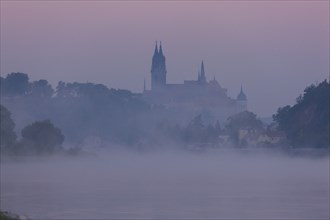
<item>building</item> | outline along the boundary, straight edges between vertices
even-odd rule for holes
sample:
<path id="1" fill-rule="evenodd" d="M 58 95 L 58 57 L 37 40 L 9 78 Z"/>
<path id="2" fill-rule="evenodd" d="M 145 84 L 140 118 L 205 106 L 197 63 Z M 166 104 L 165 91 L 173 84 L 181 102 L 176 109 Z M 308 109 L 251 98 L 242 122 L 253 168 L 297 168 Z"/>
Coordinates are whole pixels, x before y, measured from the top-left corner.
<path id="1" fill-rule="evenodd" d="M 236 100 L 231 98 L 227 94 L 227 89 L 223 88 L 215 78 L 215 77 L 211 80 L 207 81 L 207 77 L 203 60 L 202 62 L 196 80 L 186 80 L 181 84 L 169 84 L 166 80 L 167 73 L 166 66 L 166 61 L 161 42 L 158 48 L 157 41 L 156 43 L 152 59 L 151 72 L 151 89 L 147 90 L 144 82 L 144 90 L 142 95 L 143 99 L 154 106 L 162 107 L 168 110 L 172 111 L 178 115 L 182 115 L 183 118 L 190 118 L 199 114 L 202 114 L 204 121 L 211 121 L 215 119 L 225 120 L 229 116 L 241 111 L 247 110 L 247 98 L 242 89 Z"/>
<path id="2" fill-rule="evenodd" d="M 151 78 L 152 82 L 151 83 L 151 87 L 153 91 L 157 90 L 165 86 L 166 86 L 166 73 L 167 75 L 166 66 L 166 60 L 162 50 L 162 46 L 160 41 L 159 51 L 157 45 L 157 42 L 156 42 L 154 54 L 152 60 L 151 74 Z"/>
<path id="3" fill-rule="evenodd" d="M 237 103 L 237 110 L 238 112 L 242 111 L 246 111 L 247 109 L 247 98 L 244 92 L 243 93 L 243 89 L 241 85 L 241 90 L 237 97 L 236 101 Z"/>

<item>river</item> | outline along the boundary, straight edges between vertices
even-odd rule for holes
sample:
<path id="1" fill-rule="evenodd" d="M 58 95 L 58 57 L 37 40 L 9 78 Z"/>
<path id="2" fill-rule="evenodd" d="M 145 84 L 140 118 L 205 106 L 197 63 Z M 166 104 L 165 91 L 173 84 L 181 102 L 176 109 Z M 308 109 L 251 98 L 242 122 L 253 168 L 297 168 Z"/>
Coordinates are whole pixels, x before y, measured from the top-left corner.
<path id="1" fill-rule="evenodd" d="M 142 154 L 124 153 L 111 154 L 93 158 L 58 158 L 30 160 L 17 162 L 7 161 L 1 163 L 0 202 L 2 210 L 8 211 L 34 219 L 128 219 L 132 218 L 155 219 L 173 218 L 178 219 L 202 219 L 211 218 L 220 219 L 237 218 L 241 219 L 250 218 L 275 219 L 290 218 L 303 219 L 329 218 L 329 158 L 314 159 L 308 158 L 293 158 L 284 156 L 220 154 L 215 153 L 197 154 L 185 154 L 181 152 L 177 153 Z"/>

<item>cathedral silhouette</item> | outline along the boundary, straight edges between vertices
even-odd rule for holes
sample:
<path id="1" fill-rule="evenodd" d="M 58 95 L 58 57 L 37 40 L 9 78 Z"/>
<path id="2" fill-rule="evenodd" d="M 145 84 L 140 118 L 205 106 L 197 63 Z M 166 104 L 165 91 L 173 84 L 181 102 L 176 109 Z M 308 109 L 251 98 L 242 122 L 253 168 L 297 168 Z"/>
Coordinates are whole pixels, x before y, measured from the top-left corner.
<path id="1" fill-rule="evenodd" d="M 221 87 L 215 77 L 211 80 L 207 81 L 204 64 L 202 60 L 198 75 L 197 80 L 185 80 L 183 84 L 168 84 L 166 80 L 167 71 L 166 68 L 166 61 L 161 42 L 158 48 L 157 41 L 156 43 L 152 59 L 151 72 L 151 89 L 147 90 L 144 81 L 144 90 L 142 94 L 143 99 L 155 107 L 162 107 L 168 110 L 174 111 L 179 114 L 188 115 L 194 115 L 201 114 L 207 117 L 214 118 L 226 118 L 231 115 L 239 112 L 247 110 L 247 98 L 242 87 L 240 92 L 236 99 L 230 98 L 227 94 L 227 89 Z"/>

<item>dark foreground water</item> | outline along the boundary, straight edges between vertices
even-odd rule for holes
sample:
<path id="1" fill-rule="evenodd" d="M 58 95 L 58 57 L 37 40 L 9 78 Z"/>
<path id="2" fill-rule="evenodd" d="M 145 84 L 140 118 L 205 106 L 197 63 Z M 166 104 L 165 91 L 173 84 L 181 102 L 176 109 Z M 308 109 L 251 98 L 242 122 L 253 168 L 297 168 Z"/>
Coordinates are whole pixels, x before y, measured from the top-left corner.
<path id="1" fill-rule="evenodd" d="M 304 219 L 329 218 L 329 158 L 317 159 L 280 157 L 282 156 L 221 154 L 215 153 L 197 155 L 177 153 L 137 155 L 131 154 L 117 154 L 87 159 L 57 159 L 22 162 L 9 162 L 1 163 L 1 190 L 0 199 L 1 209 L 36 219 L 68 219 L 151 218 L 155 219 L 174 218 L 203 218 L 241 218 L 284 219 L 293 218 Z"/>

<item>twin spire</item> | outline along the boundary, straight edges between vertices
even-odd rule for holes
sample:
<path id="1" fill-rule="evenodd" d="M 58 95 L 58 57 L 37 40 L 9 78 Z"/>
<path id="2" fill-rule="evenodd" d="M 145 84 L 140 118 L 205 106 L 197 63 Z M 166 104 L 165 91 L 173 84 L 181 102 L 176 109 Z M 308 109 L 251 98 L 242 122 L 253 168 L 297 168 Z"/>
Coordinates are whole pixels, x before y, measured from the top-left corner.
<path id="1" fill-rule="evenodd" d="M 154 56 L 157 55 L 163 55 L 162 46 L 162 44 L 160 40 L 160 45 L 158 50 L 157 40 L 155 46 Z"/>
<path id="2" fill-rule="evenodd" d="M 162 46 L 161 41 L 159 47 L 156 40 L 155 51 L 152 60 L 151 71 L 152 81 L 152 85 L 151 83 L 152 90 L 166 85 L 166 60 L 162 50 Z"/>

